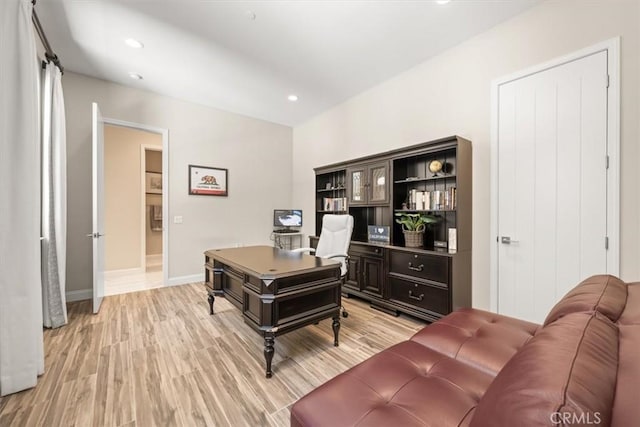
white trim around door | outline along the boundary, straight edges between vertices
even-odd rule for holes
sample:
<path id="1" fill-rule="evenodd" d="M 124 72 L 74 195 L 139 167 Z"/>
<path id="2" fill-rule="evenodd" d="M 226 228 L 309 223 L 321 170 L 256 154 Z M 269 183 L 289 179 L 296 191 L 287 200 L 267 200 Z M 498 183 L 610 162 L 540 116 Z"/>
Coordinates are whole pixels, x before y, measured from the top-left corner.
<path id="1" fill-rule="evenodd" d="M 608 242 L 607 259 L 607 273 L 619 276 L 620 264 L 620 38 L 616 37 L 564 56 L 520 71 L 493 81 L 491 89 L 491 220 L 490 267 L 490 310 L 498 312 L 498 170 L 499 90 L 501 85 L 604 51 L 607 52 L 608 74 L 607 113 L 607 158 L 602 161 L 608 161 L 607 190 L 607 224 L 607 238 Z"/>

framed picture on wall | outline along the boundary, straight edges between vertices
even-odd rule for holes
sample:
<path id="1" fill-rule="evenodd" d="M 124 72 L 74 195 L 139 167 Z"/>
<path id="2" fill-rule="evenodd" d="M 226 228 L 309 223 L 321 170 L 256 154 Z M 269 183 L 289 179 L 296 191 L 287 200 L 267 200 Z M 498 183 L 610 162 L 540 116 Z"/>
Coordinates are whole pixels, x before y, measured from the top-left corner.
<path id="1" fill-rule="evenodd" d="M 146 193 L 151 194 L 162 194 L 162 174 L 154 172 L 145 172 L 145 189 Z"/>
<path id="2" fill-rule="evenodd" d="M 228 196 L 228 169 L 194 165 L 189 165 L 189 195 L 196 195 L 223 196 Z"/>

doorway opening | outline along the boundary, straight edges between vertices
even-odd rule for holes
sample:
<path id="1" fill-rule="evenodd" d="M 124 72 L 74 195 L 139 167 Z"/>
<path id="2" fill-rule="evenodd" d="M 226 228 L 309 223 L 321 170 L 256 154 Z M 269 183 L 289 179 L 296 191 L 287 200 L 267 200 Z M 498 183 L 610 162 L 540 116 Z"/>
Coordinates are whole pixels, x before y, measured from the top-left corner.
<path id="1" fill-rule="evenodd" d="M 166 198 L 164 192 L 163 134 L 128 124 L 124 125 L 111 122 L 105 120 L 104 133 L 104 207 L 105 229 L 105 295 L 113 295 L 161 287 L 164 283 L 166 265 L 163 261 L 165 252 L 164 235 L 165 223 L 163 202 Z"/>

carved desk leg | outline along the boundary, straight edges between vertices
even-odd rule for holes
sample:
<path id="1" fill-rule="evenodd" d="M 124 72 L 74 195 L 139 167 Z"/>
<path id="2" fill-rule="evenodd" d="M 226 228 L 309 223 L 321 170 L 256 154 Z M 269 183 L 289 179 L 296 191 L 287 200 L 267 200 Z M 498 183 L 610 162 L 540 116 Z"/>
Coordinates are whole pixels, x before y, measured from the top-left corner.
<path id="1" fill-rule="evenodd" d="M 210 308 L 210 315 L 212 315 L 214 314 L 213 307 L 215 299 L 214 295 L 211 293 L 209 293 L 208 297 L 208 301 Z"/>
<path id="2" fill-rule="evenodd" d="M 265 343 L 264 354 L 266 362 L 266 378 L 272 378 L 272 361 L 274 353 L 274 345 L 275 339 L 273 334 L 267 332 L 265 335 Z"/>
<path id="3" fill-rule="evenodd" d="M 339 339 L 340 321 L 340 317 L 341 316 L 337 315 L 333 317 L 333 320 L 332 327 L 334 334 L 334 346 L 339 346 Z"/>

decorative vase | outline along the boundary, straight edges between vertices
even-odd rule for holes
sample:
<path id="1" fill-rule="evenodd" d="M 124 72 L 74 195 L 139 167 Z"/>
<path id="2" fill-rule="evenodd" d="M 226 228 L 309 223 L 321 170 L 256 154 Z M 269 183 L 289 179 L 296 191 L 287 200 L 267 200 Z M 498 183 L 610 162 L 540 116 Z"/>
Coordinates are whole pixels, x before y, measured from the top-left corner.
<path id="1" fill-rule="evenodd" d="M 423 225 L 422 227 L 417 230 L 413 231 L 407 230 L 403 227 L 403 231 L 405 240 L 405 247 L 412 247 L 416 248 L 423 247 L 424 243 L 424 237 L 425 229 Z"/>

